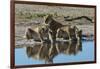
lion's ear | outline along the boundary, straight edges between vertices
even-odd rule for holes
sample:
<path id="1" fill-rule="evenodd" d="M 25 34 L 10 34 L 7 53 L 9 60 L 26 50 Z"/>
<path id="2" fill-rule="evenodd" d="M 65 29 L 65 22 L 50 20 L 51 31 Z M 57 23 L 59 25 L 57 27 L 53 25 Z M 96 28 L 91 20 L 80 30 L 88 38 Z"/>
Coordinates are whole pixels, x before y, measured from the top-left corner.
<path id="1" fill-rule="evenodd" d="M 44 16 L 44 24 L 46 24 L 46 20 L 47 20 L 49 15 L 45 15 L 47 16 Z"/>
<path id="2" fill-rule="evenodd" d="M 44 20 L 46 20 L 48 16 L 47 14 L 45 17 L 44 15 Z"/>
<path id="3" fill-rule="evenodd" d="M 44 22 L 46 24 L 48 24 L 52 22 L 52 16 L 50 15 L 47 16 L 43 19 L 45 19 Z"/>
<path id="4" fill-rule="evenodd" d="M 54 16 L 51 14 L 46 14 L 48 15 L 44 16 L 44 20 L 47 20 L 45 19 L 50 18 Z"/>

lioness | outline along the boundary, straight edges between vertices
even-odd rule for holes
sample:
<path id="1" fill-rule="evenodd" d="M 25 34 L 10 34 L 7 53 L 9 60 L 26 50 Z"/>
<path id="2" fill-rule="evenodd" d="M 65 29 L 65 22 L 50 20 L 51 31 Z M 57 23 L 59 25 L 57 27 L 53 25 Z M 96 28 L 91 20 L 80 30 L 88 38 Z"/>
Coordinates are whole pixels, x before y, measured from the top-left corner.
<path id="1" fill-rule="evenodd" d="M 76 26 L 66 25 L 62 27 L 57 30 L 57 34 L 56 37 L 59 38 L 67 39 L 72 40 L 76 40 L 74 39 L 80 40 L 82 36 L 82 31 L 77 28 Z"/>
<path id="2" fill-rule="evenodd" d="M 44 42 L 44 41 L 49 39 L 48 30 L 48 26 L 46 25 L 41 25 L 34 27 L 35 26 L 28 27 L 25 32 L 25 35 L 28 40 L 30 39 L 34 39 L 35 41 L 39 41 Z"/>
<path id="3" fill-rule="evenodd" d="M 50 30 L 49 31 L 49 37 L 52 43 L 56 41 L 56 39 L 57 29 L 63 26 L 63 25 L 55 20 L 54 20 L 52 15 L 47 15 L 45 18 L 44 24 L 45 22 L 46 26 L 47 24 Z"/>

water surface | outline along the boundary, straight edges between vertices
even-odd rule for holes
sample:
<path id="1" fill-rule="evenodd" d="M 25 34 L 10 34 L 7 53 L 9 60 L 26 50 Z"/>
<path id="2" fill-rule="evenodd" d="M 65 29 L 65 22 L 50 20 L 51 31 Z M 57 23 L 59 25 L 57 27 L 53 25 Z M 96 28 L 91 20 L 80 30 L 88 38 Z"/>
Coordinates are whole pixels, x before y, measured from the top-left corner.
<path id="1" fill-rule="evenodd" d="M 94 41 L 82 41 L 77 42 L 60 42 L 53 44 L 48 43 L 38 44 L 31 45 L 17 48 L 15 48 L 15 64 L 18 65 L 28 65 L 43 64 L 47 64 L 62 63 L 76 62 L 89 61 L 94 61 Z"/>

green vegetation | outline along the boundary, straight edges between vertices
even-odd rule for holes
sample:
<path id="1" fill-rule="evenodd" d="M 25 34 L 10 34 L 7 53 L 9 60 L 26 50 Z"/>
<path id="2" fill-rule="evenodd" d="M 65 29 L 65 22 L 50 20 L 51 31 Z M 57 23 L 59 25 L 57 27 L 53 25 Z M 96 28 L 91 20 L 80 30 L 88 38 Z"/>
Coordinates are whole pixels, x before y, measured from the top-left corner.
<path id="1" fill-rule="evenodd" d="M 31 19 L 41 17 L 43 17 L 47 15 L 53 15 L 55 17 L 56 16 L 57 18 L 57 15 L 58 17 L 57 12 L 50 14 L 52 13 L 36 13 L 24 12 L 20 11 L 17 15 L 16 13 L 17 19 Z"/>

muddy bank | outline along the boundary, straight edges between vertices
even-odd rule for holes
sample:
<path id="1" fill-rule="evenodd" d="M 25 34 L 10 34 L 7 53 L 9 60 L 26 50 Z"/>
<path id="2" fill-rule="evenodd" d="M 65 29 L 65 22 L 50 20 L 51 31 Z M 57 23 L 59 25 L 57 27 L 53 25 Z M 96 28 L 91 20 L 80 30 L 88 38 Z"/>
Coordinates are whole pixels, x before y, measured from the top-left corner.
<path id="1" fill-rule="evenodd" d="M 15 46 L 22 45 L 22 46 L 30 44 L 34 44 L 34 41 L 33 41 L 29 43 L 28 44 L 27 40 L 22 38 L 24 36 L 26 28 L 30 26 L 38 26 L 38 25 L 43 23 L 44 21 L 44 16 L 49 15 L 47 14 L 52 14 L 55 20 L 61 23 L 62 24 L 66 25 L 67 24 L 74 25 L 78 27 L 78 28 L 82 30 L 82 35 L 87 35 L 85 34 L 94 35 L 94 11 L 95 13 L 94 8 L 88 8 L 74 7 L 60 6 L 56 6 L 40 5 L 34 5 L 20 4 L 16 4 L 15 7 Z M 75 19 L 71 21 L 66 21 L 65 18 L 68 17 L 69 15 L 69 19 L 74 19 L 72 18 L 80 17 L 82 18 L 81 19 L 77 18 L 75 21 Z M 81 16 L 85 16 L 87 17 L 82 17 Z M 91 21 L 88 20 L 91 19 Z M 91 22 L 92 20 L 92 24 Z"/>
<path id="2" fill-rule="evenodd" d="M 27 41 L 25 38 L 21 38 L 25 35 L 25 31 L 28 26 L 33 26 L 31 24 L 26 25 L 28 24 L 24 25 L 26 24 L 22 25 L 19 24 L 18 26 L 18 24 L 16 25 L 15 26 L 15 45 L 16 47 L 20 46 L 18 47 L 23 46 L 34 45 L 34 43 L 40 43 L 42 42 L 37 42 L 33 41 L 33 38 L 31 41 Z M 92 25 L 76 25 L 78 28 L 82 30 L 82 35 L 91 34 L 89 35 L 94 35 L 94 26 Z M 34 27 L 36 25 L 33 24 Z M 38 24 L 37 23 L 37 25 L 38 25 Z M 93 37 L 92 36 L 92 38 L 93 38 Z"/>

